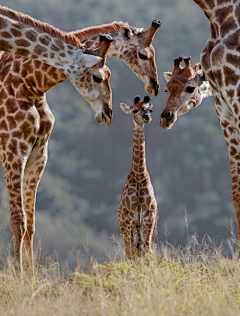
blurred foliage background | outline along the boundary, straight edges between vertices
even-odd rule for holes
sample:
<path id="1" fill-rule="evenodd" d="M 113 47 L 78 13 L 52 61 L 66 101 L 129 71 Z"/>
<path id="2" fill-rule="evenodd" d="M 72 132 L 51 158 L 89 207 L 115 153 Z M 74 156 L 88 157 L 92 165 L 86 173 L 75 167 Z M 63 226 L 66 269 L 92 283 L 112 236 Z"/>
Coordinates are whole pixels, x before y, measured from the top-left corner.
<path id="1" fill-rule="evenodd" d="M 228 226 L 232 218 L 236 229 L 236 222 L 234 209 L 231 203 L 231 186 L 230 169 L 225 141 L 220 128 L 215 111 L 213 98 L 207 98 L 199 108 L 179 118 L 173 129 L 167 132 L 159 129 L 159 117 L 168 96 L 164 92 L 165 80 L 162 75 L 163 71 L 172 71 L 174 58 L 180 55 L 192 55 L 192 66 L 197 62 L 209 35 L 209 25 L 206 17 L 197 5 L 191 0 L 142 0 L 64 0 L 2 0 L 1 4 L 25 13 L 67 31 L 71 31 L 86 27 L 114 21 L 128 21 L 131 26 L 149 28 L 153 19 L 161 19 L 162 25 L 156 34 L 153 42 L 156 52 L 156 59 L 161 87 L 158 98 L 152 98 L 154 106 L 153 121 L 146 128 L 146 146 L 147 164 L 154 188 L 160 213 L 157 241 L 168 241 L 176 246 L 187 244 L 187 231 L 184 217 L 187 213 L 190 236 L 194 234 L 200 239 L 207 233 L 213 238 L 221 240 L 229 236 Z M 131 104 L 135 95 L 146 96 L 143 84 L 120 59 L 112 58 L 106 61 L 112 72 L 111 85 L 113 92 L 113 121 L 111 126 L 99 125 L 94 121 L 92 111 L 86 102 L 67 81 L 49 91 L 47 95 L 48 102 L 56 118 L 56 122 L 49 143 L 49 160 L 38 189 L 36 209 L 36 233 L 34 239 L 37 244 L 41 243 L 42 251 L 48 254 L 56 252 L 62 264 L 73 264 L 76 252 L 83 263 L 86 258 L 86 251 L 101 262 L 114 251 L 111 235 L 121 242 L 117 219 L 117 212 L 121 193 L 131 166 L 132 152 L 132 119 L 121 111 L 119 107 L 120 102 Z M 3 250 L 11 239 L 9 220 L 8 196 L 1 168 L 0 187 L 0 244 Z"/>

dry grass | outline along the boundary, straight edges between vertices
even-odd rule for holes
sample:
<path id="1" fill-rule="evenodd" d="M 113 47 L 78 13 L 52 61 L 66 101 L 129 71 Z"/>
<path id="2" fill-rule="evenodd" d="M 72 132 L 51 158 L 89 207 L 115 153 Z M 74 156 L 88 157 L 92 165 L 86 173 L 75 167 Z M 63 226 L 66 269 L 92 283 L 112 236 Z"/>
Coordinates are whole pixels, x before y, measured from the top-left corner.
<path id="1" fill-rule="evenodd" d="M 60 274 L 60 270 L 57 261 L 42 265 L 37 265 L 34 277 L 24 276 L 23 280 L 18 280 L 13 276 L 11 264 L 6 262 L 0 273 L 0 315 L 20 315 L 59 315 L 142 315 L 212 315 L 222 315 L 235 316 L 240 315 L 240 269 L 237 255 L 233 250 L 233 241 L 229 239 L 229 247 L 231 251 L 229 258 L 223 256 L 221 246 L 217 247 L 211 241 L 199 243 L 194 239 L 192 244 L 184 250 L 175 249 L 169 246 L 162 246 L 157 250 L 155 255 L 141 260 L 134 264 L 128 263 L 116 257 L 112 262 L 100 265 L 96 264 L 91 266 L 91 274 L 76 272 L 67 277 Z"/>

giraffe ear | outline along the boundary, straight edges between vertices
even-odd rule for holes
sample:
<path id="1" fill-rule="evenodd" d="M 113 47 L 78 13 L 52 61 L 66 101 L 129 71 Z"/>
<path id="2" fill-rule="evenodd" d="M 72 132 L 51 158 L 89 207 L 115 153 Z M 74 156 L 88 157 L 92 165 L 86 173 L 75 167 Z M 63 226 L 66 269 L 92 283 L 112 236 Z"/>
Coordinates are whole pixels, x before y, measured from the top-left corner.
<path id="1" fill-rule="evenodd" d="M 169 82 L 170 81 L 172 76 L 172 72 L 164 72 L 163 75 L 167 82 Z"/>
<path id="2" fill-rule="evenodd" d="M 131 39 L 133 35 L 132 31 L 129 27 L 123 26 L 120 27 L 120 32 L 122 37 L 124 41 L 127 41 Z"/>
<path id="3" fill-rule="evenodd" d="M 130 106 L 128 106 L 128 105 L 124 103 L 120 103 L 120 107 L 125 114 L 129 114 L 130 112 Z"/>

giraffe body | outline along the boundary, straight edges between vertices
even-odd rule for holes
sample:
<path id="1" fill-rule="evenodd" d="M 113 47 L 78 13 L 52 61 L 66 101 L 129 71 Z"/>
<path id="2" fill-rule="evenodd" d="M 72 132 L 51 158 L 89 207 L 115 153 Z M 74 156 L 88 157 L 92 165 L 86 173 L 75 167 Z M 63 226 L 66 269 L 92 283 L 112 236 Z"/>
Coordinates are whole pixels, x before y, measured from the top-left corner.
<path id="1" fill-rule="evenodd" d="M 14 243 L 14 257 L 16 270 L 22 272 L 22 247 L 25 252 L 25 269 L 32 270 L 33 264 L 33 238 L 35 230 L 35 204 L 37 188 L 46 164 L 48 155 L 48 140 L 54 124 L 54 119 L 46 100 L 46 93 L 49 89 L 68 78 L 60 68 L 56 68 L 42 61 L 28 58 L 3 52 L 0 57 L 0 158 L 8 191 L 10 204 L 10 225 Z M 99 40 L 99 47 L 87 51 L 100 56 L 101 61 L 89 69 L 85 68 L 84 72 L 79 72 L 78 77 L 80 81 L 79 88 L 83 95 L 87 89 L 87 93 L 84 95 L 98 115 L 101 124 L 104 116 L 106 122 L 111 123 L 111 91 L 109 83 L 110 71 L 105 65 L 105 58 L 112 41 L 110 37 L 101 36 Z M 7 21 L 15 26 L 16 22 L 4 17 L 4 22 Z M 27 28 L 24 23 L 19 29 L 25 32 Z M 0 41 L 6 33 L 0 32 Z M 43 34 L 37 27 L 34 32 Z M 94 102 L 99 104 L 94 109 Z M 14 42 L 11 49 L 16 48 Z M 20 39 L 20 33 L 16 33 Z M 28 17 L 33 24 L 32 18 Z M 67 38 L 72 36 L 66 34 Z M 0 15 L 0 25 L 2 20 Z"/>
<path id="2" fill-rule="evenodd" d="M 144 97 L 144 101 L 141 102 L 139 97 L 136 97 L 134 106 L 130 107 L 125 104 L 121 103 L 120 106 L 125 113 L 131 113 L 133 116 L 133 150 L 132 167 L 127 177 L 126 183 L 121 196 L 120 204 L 118 210 L 118 220 L 120 231 L 125 243 L 126 249 L 126 258 L 133 260 L 137 257 L 142 257 L 147 252 L 152 252 L 155 238 L 157 231 L 158 215 L 157 203 L 155 198 L 152 184 L 146 167 L 145 154 L 144 124 L 151 121 L 152 104 L 149 103 L 149 98 Z M 138 237 L 138 243 L 136 244 L 135 238 L 136 232 Z"/>
<path id="3" fill-rule="evenodd" d="M 240 44 L 239 40 L 240 22 L 240 0 L 227 0 L 223 1 L 211 0 L 194 0 L 204 12 L 210 23 L 210 35 L 206 45 L 201 55 L 200 62 L 204 73 L 211 86 L 215 100 L 215 106 L 218 117 L 225 139 L 227 145 L 231 169 L 232 183 L 232 188 L 231 199 L 236 212 L 238 228 L 238 239 L 240 243 L 240 115 L 240 63 L 239 58 Z M 186 82 L 181 81 L 171 91 L 165 108 L 161 115 L 160 123 L 160 127 L 164 128 L 168 128 L 172 126 L 176 120 L 176 114 L 178 111 L 179 102 L 174 105 L 173 100 L 175 100 L 184 94 L 178 90 L 179 86 L 186 87 Z M 175 61 L 173 73 L 174 77 L 181 61 Z M 190 93 L 192 98 L 196 100 L 199 95 L 195 88 L 196 92 Z M 172 84 L 170 79 L 167 85 L 168 92 Z M 191 69 L 189 61 L 185 68 Z M 190 104 L 189 110 L 192 108 Z"/>

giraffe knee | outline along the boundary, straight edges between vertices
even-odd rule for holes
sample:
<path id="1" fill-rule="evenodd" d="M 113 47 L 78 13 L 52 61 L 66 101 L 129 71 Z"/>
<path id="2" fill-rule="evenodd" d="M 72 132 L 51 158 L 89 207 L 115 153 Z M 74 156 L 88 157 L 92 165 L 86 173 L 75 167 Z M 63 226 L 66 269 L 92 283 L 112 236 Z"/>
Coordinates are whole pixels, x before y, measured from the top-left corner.
<path id="1" fill-rule="evenodd" d="M 21 239 L 25 234 L 27 230 L 27 223 L 25 218 L 19 218 L 12 221 L 10 221 L 10 225 L 11 231 L 12 234 L 14 239 L 16 238 L 20 238 Z"/>

